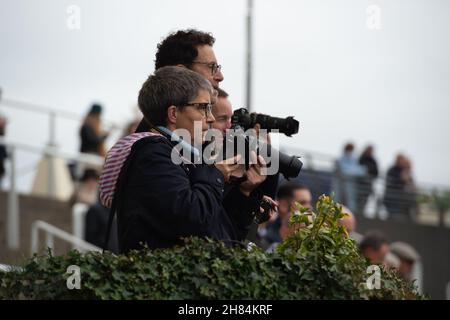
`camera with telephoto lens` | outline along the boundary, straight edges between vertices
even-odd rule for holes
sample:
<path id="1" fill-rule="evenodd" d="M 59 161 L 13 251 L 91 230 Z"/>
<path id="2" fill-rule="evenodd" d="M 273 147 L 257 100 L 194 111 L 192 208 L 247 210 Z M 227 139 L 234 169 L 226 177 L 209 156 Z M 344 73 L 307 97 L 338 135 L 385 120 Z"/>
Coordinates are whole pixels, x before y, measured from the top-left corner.
<path id="1" fill-rule="evenodd" d="M 256 131 L 250 132 L 244 132 L 250 129 L 254 128 L 255 124 L 259 124 L 261 129 L 265 129 L 269 132 L 275 129 L 288 136 L 298 133 L 299 122 L 291 116 L 286 118 L 279 118 L 261 114 L 253 113 L 249 113 L 247 109 L 241 108 L 233 112 L 231 130 L 227 130 L 225 134 L 222 147 L 219 156 L 223 160 L 239 154 L 243 157 L 246 171 L 250 166 L 250 153 L 253 151 L 257 155 L 262 155 L 268 167 L 274 157 L 278 157 L 278 173 L 281 173 L 286 179 L 298 177 L 303 164 L 296 156 L 291 156 L 277 150 L 269 144 L 263 142 L 256 137 Z M 260 206 L 262 211 L 255 212 L 254 221 L 258 224 L 265 222 L 270 218 L 270 213 L 272 206 L 269 201 L 262 199 Z M 229 182 L 238 184 L 246 180 L 246 177 L 237 178 L 232 176 Z"/>
<path id="2" fill-rule="evenodd" d="M 279 166 L 278 173 L 281 173 L 286 179 L 298 177 L 303 164 L 297 157 L 288 155 L 259 140 L 254 136 L 245 133 L 246 129 L 253 128 L 257 122 L 261 127 L 261 129 L 271 130 L 276 129 L 288 136 L 297 133 L 299 125 L 298 121 L 290 117 L 283 119 L 255 113 L 250 114 L 246 109 L 242 108 L 235 111 L 232 117 L 232 125 L 225 135 L 222 149 L 223 155 L 228 155 L 235 156 L 240 153 L 243 156 L 246 170 L 250 167 L 250 152 L 253 151 L 258 155 L 262 155 L 268 166 L 271 160 L 274 156 L 278 157 Z M 232 149 L 227 152 L 227 148 L 234 148 Z"/>

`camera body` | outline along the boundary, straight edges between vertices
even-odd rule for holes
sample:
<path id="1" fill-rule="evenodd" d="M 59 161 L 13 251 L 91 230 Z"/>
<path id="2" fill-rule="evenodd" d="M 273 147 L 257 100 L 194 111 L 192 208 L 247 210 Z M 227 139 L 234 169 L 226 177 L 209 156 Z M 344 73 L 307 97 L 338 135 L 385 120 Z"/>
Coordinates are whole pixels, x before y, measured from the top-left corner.
<path id="1" fill-rule="evenodd" d="M 297 157 L 288 155 L 277 150 L 270 145 L 263 142 L 256 137 L 256 131 L 246 131 L 254 128 L 255 124 L 259 124 L 261 129 L 265 129 L 268 132 L 275 129 L 283 133 L 288 136 L 298 133 L 299 122 L 292 117 L 282 118 L 272 117 L 268 115 L 253 113 L 249 113 L 247 109 L 241 108 L 233 112 L 231 130 L 227 130 L 222 145 L 222 158 L 225 159 L 241 154 L 244 160 L 246 171 L 250 166 L 250 154 L 253 150 L 257 155 L 262 155 L 268 166 L 272 164 L 271 161 L 275 159 L 278 161 L 278 169 L 276 173 L 281 173 L 286 179 L 298 177 L 303 164 Z M 263 198 L 260 205 L 262 211 L 255 212 L 254 221 L 259 224 L 269 220 L 272 207 L 271 203 Z M 232 177 L 232 182 L 238 184 L 245 180 L 245 177 L 239 178 Z"/>
<path id="2" fill-rule="evenodd" d="M 270 145 L 258 140 L 256 135 L 246 134 L 247 130 L 253 128 L 256 123 L 268 131 L 276 129 L 288 136 L 298 132 L 299 122 L 292 117 L 282 118 L 278 118 L 260 114 L 252 113 L 250 114 L 245 108 L 241 108 L 233 112 L 231 129 L 225 134 L 222 151 L 224 155 L 235 156 L 240 153 L 244 158 L 246 170 L 249 168 L 250 156 L 250 152 L 253 151 L 258 155 L 262 155 L 268 165 L 275 158 L 278 162 L 278 173 L 281 173 L 286 179 L 298 177 L 303 164 L 296 156 L 291 156 L 277 150 Z M 233 150 L 228 149 L 233 148 Z"/>
<path id="3" fill-rule="evenodd" d="M 272 210 L 272 206 L 271 203 L 267 200 L 266 199 L 262 199 L 260 205 L 261 209 L 262 207 L 262 212 L 256 212 L 254 218 L 255 223 L 258 224 L 264 223 L 270 219 L 270 211 Z"/>

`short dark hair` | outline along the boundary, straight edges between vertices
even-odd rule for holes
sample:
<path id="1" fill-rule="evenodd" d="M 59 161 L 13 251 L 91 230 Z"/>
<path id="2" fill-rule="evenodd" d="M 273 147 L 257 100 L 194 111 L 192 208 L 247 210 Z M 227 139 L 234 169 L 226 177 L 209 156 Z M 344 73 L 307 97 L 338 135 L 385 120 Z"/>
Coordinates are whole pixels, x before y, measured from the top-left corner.
<path id="1" fill-rule="evenodd" d="M 94 105 L 93 103 L 89 112 L 91 114 L 99 114 L 101 113 L 103 108 L 102 107 L 100 104 L 96 103 L 94 103 Z"/>
<path id="2" fill-rule="evenodd" d="M 376 251 L 380 249 L 383 244 L 388 244 L 388 240 L 387 238 L 382 232 L 378 231 L 369 231 L 364 237 L 359 246 L 360 250 L 364 250 L 368 248 L 371 248 Z"/>
<path id="3" fill-rule="evenodd" d="M 294 195 L 295 191 L 300 190 L 309 190 L 309 188 L 304 185 L 298 183 L 292 182 L 287 182 L 280 186 L 277 193 L 277 199 L 290 199 L 294 198 Z"/>
<path id="4" fill-rule="evenodd" d="M 228 98 L 229 94 L 224 90 L 220 88 L 218 88 L 214 89 L 218 91 L 218 97 L 224 98 Z"/>
<path id="5" fill-rule="evenodd" d="M 344 148 L 344 151 L 347 152 L 352 152 L 354 150 L 354 146 L 353 143 L 347 143 Z"/>
<path id="6" fill-rule="evenodd" d="M 143 85 L 139 93 L 138 102 L 139 107 L 144 116 L 145 120 L 151 124 L 157 126 L 166 126 L 167 110 L 171 105 L 181 107 L 197 97 L 199 90 L 207 90 L 212 96 L 212 86 L 210 82 L 200 75 L 184 67 L 168 66 L 159 69 L 155 71 L 154 75 L 150 75 Z"/>
<path id="7" fill-rule="evenodd" d="M 213 46 L 215 39 L 212 34 L 194 29 L 188 29 L 186 30 L 180 30 L 170 34 L 161 42 L 157 46 L 157 51 L 155 57 L 155 70 L 165 66 L 172 66 L 180 64 L 185 66 L 191 68 L 193 62 L 198 55 L 197 46 L 206 45 Z"/>

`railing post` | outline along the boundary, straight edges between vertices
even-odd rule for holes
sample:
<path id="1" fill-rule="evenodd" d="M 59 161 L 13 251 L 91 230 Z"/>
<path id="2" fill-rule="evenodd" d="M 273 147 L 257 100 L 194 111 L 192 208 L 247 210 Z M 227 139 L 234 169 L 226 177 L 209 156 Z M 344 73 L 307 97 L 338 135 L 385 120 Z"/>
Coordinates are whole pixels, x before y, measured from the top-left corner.
<path id="1" fill-rule="evenodd" d="M 48 178 L 47 190 L 48 194 L 52 197 L 55 197 L 55 193 L 54 176 L 54 156 L 52 155 L 50 150 L 47 150 L 45 155 L 43 156 L 47 158 L 47 167 L 48 165 L 47 173 L 48 175 L 47 180 Z"/>
<path id="2" fill-rule="evenodd" d="M 85 222 L 86 214 L 89 208 L 87 204 L 81 203 L 75 203 L 72 210 L 72 234 L 78 238 L 83 239 L 85 238 Z M 78 246 L 74 245 L 72 249 L 80 249 Z"/>
<path id="3" fill-rule="evenodd" d="M 312 155 L 309 153 L 305 153 L 304 157 L 306 161 L 306 169 L 310 170 L 314 170 L 314 167 Z"/>
<path id="4" fill-rule="evenodd" d="M 9 249 L 18 249 L 20 246 L 20 235 L 19 212 L 19 202 L 18 193 L 16 187 L 16 167 L 15 150 L 14 146 L 9 146 L 10 170 L 10 189 L 8 195 L 7 223 L 6 234 L 7 232 L 7 241 Z"/>
<path id="5" fill-rule="evenodd" d="M 51 252 L 53 252 L 54 246 L 54 239 L 53 235 L 49 232 L 47 230 L 46 235 L 46 246 L 48 250 L 49 248 Z"/>
<path id="6" fill-rule="evenodd" d="M 38 222 L 36 221 L 32 223 L 31 232 L 31 255 L 32 255 L 38 251 L 39 234 L 38 233 L 39 231 L 38 226 Z"/>
<path id="7" fill-rule="evenodd" d="M 49 151 L 46 156 L 48 161 L 47 160 L 48 166 L 48 194 L 54 197 L 56 196 L 56 192 L 54 182 L 54 155 L 52 154 L 52 150 L 49 150 Z M 49 138 L 48 143 L 49 149 L 52 149 L 56 147 L 55 135 L 56 131 L 56 115 L 54 111 L 50 112 L 49 113 Z"/>
<path id="8" fill-rule="evenodd" d="M 49 136 L 48 145 L 53 147 L 56 146 L 55 135 L 56 137 L 56 115 L 54 111 L 50 111 L 52 112 L 49 112 Z"/>

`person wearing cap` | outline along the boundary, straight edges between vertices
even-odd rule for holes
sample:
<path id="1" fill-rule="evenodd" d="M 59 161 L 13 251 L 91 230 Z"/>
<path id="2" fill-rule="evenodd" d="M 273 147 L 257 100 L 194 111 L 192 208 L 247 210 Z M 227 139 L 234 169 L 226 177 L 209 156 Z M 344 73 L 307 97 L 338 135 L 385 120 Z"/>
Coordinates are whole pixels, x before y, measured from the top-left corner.
<path id="1" fill-rule="evenodd" d="M 406 280 L 412 281 L 412 273 L 414 264 L 420 260 L 420 256 L 416 250 L 412 246 L 407 243 L 398 241 L 399 242 L 394 242 L 390 244 L 390 248 L 391 252 L 399 258 L 400 262 L 398 269 L 399 274 Z"/>
<path id="2" fill-rule="evenodd" d="M 90 109 L 84 120 L 83 124 L 80 129 L 80 135 L 81 141 L 80 152 L 85 153 L 97 154 L 104 157 L 106 155 L 106 151 L 104 143 L 109 134 L 109 133 L 102 130 L 101 125 L 101 120 L 102 106 L 98 104 L 93 104 Z"/>

